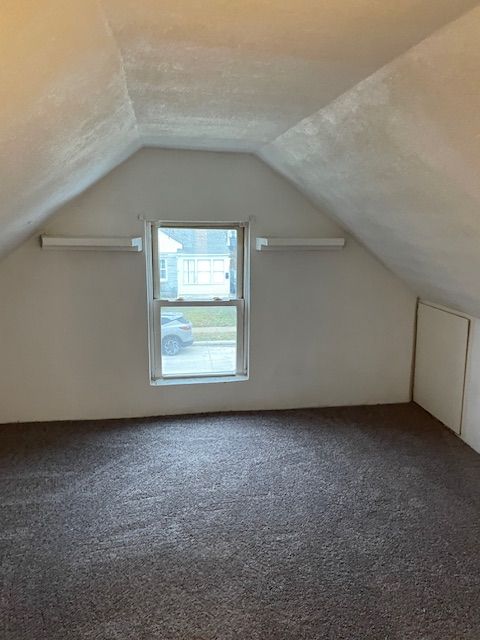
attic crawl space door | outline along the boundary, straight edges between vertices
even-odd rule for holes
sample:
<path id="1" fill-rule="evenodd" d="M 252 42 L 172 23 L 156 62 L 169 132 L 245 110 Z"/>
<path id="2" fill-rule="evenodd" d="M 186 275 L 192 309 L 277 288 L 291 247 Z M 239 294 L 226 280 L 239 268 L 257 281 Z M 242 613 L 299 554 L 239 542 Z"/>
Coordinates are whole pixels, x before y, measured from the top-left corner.
<path id="1" fill-rule="evenodd" d="M 461 431 L 470 320 L 455 313 L 434 307 L 425 303 L 419 303 L 417 323 L 416 355 L 413 400 L 459 435 Z"/>

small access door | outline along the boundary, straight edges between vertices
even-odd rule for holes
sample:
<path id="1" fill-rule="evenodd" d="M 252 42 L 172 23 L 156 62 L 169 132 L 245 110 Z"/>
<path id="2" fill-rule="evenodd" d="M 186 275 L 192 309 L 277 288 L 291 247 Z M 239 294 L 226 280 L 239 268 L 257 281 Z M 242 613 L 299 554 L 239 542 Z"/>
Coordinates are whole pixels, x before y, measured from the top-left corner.
<path id="1" fill-rule="evenodd" d="M 450 428 L 458 435 L 461 431 L 470 320 L 453 312 L 443 310 L 420 301 L 418 306 L 416 351 L 413 400 Z"/>

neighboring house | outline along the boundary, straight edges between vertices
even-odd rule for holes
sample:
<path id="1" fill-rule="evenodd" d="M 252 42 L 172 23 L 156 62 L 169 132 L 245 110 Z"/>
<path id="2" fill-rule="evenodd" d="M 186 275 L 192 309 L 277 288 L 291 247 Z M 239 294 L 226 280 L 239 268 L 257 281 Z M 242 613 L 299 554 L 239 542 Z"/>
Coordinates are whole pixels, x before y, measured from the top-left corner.
<path id="1" fill-rule="evenodd" d="M 172 298 L 228 297 L 235 286 L 233 279 L 233 267 L 231 255 L 235 255 L 235 238 L 226 230 L 219 230 L 175 229 L 159 229 L 159 261 L 160 283 L 162 296 Z"/>

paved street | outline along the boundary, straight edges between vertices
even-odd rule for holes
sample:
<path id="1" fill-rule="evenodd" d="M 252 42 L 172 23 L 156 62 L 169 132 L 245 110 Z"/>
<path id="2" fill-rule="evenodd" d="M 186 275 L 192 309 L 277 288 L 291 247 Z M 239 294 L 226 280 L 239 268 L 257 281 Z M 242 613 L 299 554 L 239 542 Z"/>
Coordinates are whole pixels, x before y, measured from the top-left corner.
<path id="1" fill-rule="evenodd" d="M 231 341 L 225 341 L 220 344 L 215 344 L 211 342 L 205 343 L 200 342 L 184 349 L 176 356 L 163 356 L 163 369 L 166 375 L 193 373 L 191 374 L 208 373 L 216 374 L 235 371 L 236 367 L 236 353 L 235 342 Z"/>

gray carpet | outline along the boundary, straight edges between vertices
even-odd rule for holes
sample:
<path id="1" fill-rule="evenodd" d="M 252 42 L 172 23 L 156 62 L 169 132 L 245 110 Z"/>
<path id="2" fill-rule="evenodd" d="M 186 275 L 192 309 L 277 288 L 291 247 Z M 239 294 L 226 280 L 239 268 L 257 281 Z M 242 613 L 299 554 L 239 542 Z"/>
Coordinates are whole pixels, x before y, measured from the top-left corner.
<path id="1" fill-rule="evenodd" d="M 258 640 L 476 640 L 480 639 L 480 457 L 414 404 L 393 406 L 198 416 L 162 419 L 0 426 L 0 567 L 0 635 L 3 640 Z"/>

